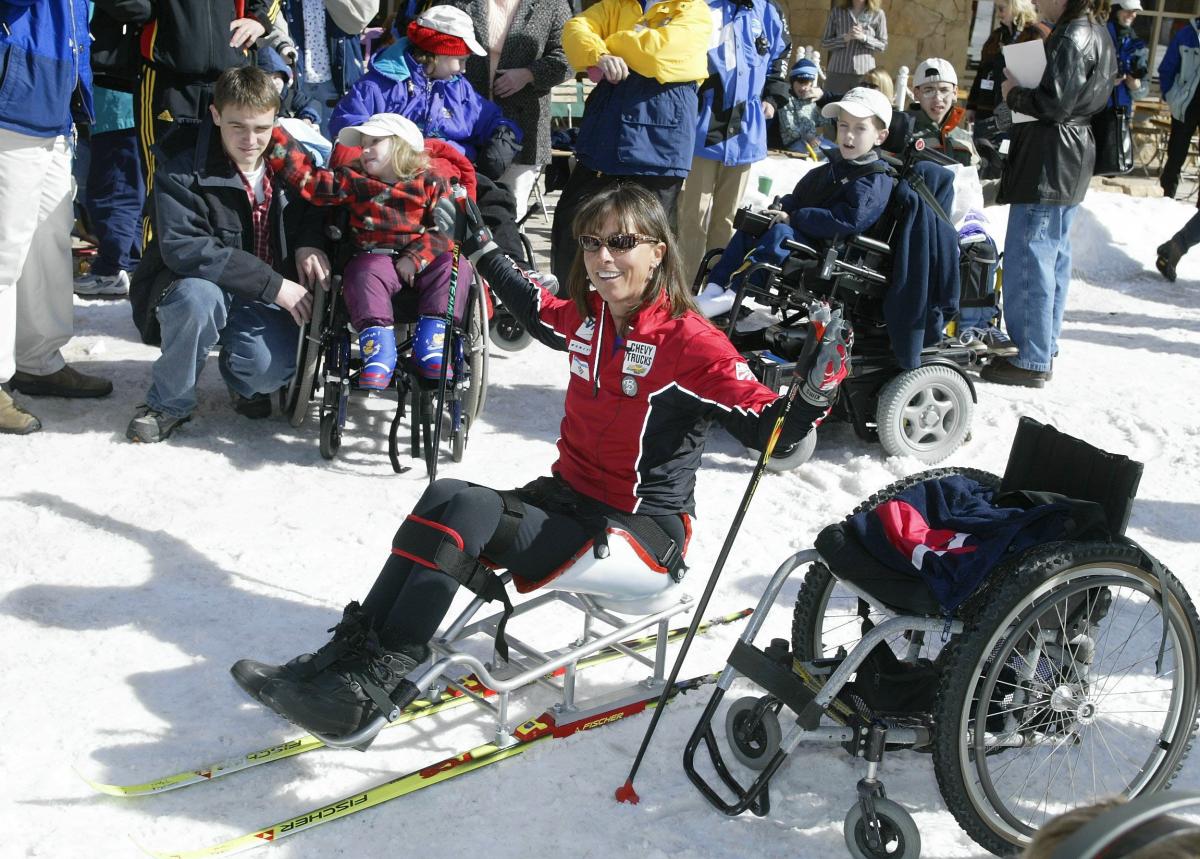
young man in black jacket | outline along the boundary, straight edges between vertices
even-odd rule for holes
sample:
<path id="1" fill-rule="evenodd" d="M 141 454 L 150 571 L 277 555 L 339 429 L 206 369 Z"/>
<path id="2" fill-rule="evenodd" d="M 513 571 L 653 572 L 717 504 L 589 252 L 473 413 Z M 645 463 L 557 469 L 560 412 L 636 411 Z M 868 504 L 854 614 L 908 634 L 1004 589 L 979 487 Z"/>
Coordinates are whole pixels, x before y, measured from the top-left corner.
<path id="1" fill-rule="evenodd" d="M 280 99 L 268 75 L 254 66 L 229 69 L 217 80 L 210 115 L 203 123 L 176 127 L 158 145 L 159 166 L 149 208 L 155 233 L 133 278 L 129 292 L 135 321 L 145 343 L 161 342 L 163 352 L 152 369 L 152 384 L 126 432 L 131 441 L 161 442 L 190 417 L 196 403 L 196 381 L 211 348 L 221 344 L 219 367 L 238 412 L 253 418 L 270 416 L 271 394 L 285 384 L 294 370 L 297 328 L 310 317 L 313 288 L 326 288 L 330 264 L 322 248 L 322 215 L 270 174 L 263 158 L 275 121 Z"/>

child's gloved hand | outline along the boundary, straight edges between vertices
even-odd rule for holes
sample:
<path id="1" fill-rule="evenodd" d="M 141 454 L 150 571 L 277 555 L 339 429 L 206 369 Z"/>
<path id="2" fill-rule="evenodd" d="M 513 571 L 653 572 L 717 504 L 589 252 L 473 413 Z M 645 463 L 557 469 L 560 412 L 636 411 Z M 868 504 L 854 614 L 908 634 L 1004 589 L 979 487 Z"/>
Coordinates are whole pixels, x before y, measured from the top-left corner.
<path id="1" fill-rule="evenodd" d="M 402 254 L 395 258 L 394 266 L 398 277 L 401 283 L 406 287 L 411 287 L 417 271 L 417 265 L 414 259 L 410 256 Z"/>
<path id="2" fill-rule="evenodd" d="M 800 395 L 805 401 L 817 406 L 828 406 L 833 402 L 839 387 L 851 369 L 852 328 L 844 319 L 840 308 L 831 310 L 827 304 L 821 303 L 810 310 L 810 332 L 796 366 L 795 375 L 801 386 Z"/>

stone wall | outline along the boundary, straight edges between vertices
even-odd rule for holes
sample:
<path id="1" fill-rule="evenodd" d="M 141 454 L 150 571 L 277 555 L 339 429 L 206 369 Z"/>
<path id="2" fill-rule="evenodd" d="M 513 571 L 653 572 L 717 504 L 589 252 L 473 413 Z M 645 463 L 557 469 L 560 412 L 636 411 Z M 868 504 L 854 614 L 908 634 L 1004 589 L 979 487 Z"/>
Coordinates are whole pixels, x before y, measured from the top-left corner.
<path id="1" fill-rule="evenodd" d="M 901 65 L 907 65 L 911 73 L 919 62 L 928 57 L 942 57 L 952 62 L 962 78 L 965 71 L 970 27 L 971 0 L 883 0 L 882 7 L 887 17 L 889 40 L 888 47 L 879 58 L 879 64 L 895 77 Z M 829 0 L 778 0 L 780 6 L 786 6 L 789 12 L 793 46 L 810 45 L 819 50 L 827 14 L 830 7 Z"/>

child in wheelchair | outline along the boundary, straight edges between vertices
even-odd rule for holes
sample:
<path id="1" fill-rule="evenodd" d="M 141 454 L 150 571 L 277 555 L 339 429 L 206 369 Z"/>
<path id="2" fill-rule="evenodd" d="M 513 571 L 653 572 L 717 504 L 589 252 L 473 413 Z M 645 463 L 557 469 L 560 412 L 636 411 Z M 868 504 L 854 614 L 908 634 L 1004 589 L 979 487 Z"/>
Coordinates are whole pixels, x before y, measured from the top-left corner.
<path id="1" fill-rule="evenodd" d="M 811 242 L 860 234 L 871 228 L 887 208 L 894 182 L 876 148 L 884 142 L 892 116 L 892 106 L 879 91 L 856 86 L 839 101 L 825 106 L 821 115 L 838 120 L 838 154 L 803 177 L 792 192 L 781 199 L 769 213 L 776 222 L 756 240 L 741 230 L 735 233 L 720 260 L 709 273 L 708 283 L 696 300 L 702 312 L 710 318 L 728 312 L 733 305 L 737 276 L 755 263 L 781 264 L 788 255 L 784 241 Z"/>
<path id="2" fill-rule="evenodd" d="M 420 376 L 436 380 L 441 373 L 446 311 L 453 266 L 449 237 L 436 229 L 434 207 L 448 195 L 445 181 L 430 170 L 424 139 L 414 123 L 396 114 L 376 114 L 360 126 L 341 129 L 337 142 L 362 149 L 360 167 L 319 168 L 289 133 L 277 126 L 265 157 L 272 171 L 276 172 L 307 201 L 321 206 L 344 206 L 349 209 L 351 236 L 356 252 L 343 271 L 343 294 L 350 320 L 358 334 L 363 363 L 358 386 L 376 392 L 388 388 L 398 363 L 392 299 L 404 288 L 417 290 L 419 316 L 414 337 L 413 361 Z M 459 282 L 468 283 L 473 275 L 468 261 L 459 260 Z M 455 314 L 461 320 L 466 303 L 457 301 Z"/>

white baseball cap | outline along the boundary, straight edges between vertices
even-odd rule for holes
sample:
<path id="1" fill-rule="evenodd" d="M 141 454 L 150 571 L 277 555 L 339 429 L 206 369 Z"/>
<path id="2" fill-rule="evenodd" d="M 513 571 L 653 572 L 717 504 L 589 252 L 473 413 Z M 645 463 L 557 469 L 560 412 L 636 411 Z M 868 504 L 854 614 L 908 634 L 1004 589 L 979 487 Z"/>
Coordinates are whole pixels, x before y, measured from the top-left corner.
<path id="1" fill-rule="evenodd" d="M 1112 4 L 1126 11 L 1143 11 L 1143 7 L 1140 0 L 1117 0 Z"/>
<path id="2" fill-rule="evenodd" d="M 822 109 L 822 116 L 828 118 L 837 118 L 839 111 L 844 110 L 855 117 L 864 118 L 872 116 L 878 117 L 886 128 L 890 125 L 892 117 L 892 107 L 887 97 L 877 90 L 866 87 L 855 87 L 842 96 L 840 100 L 826 105 Z"/>
<path id="3" fill-rule="evenodd" d="M 919 65 L 911 82 L 914 89 L 925 84 L 947 83 L 957 86 L 958 80 L 955 69 L 947 60 L 939 58 L 928 58 Z"/>
<path id="4" fill-rule="evenodd" d="M 353 147 L 361 146 L 361 139 L 364 134 L 374 137 L 399 137 L 416 151 L 424 151 L 425 147 L 423 134 L 412 121 L 398 114 L 392 113 L 373 114 L 366 122 L 358 126 L 344 128 L 338 133 L 337 143 Z"/>
<path id="5" fill-rule="evenodd" d="M 472 19 L 468 13 L 456 7 L 445 5 L 438 5 L 430 8 L 416 17 L 415 22 L 420 26 L 463 39 L 472 54 L 479 56 L 486 56 L 487 52 L 475 38 L 474 25 Z"/>

